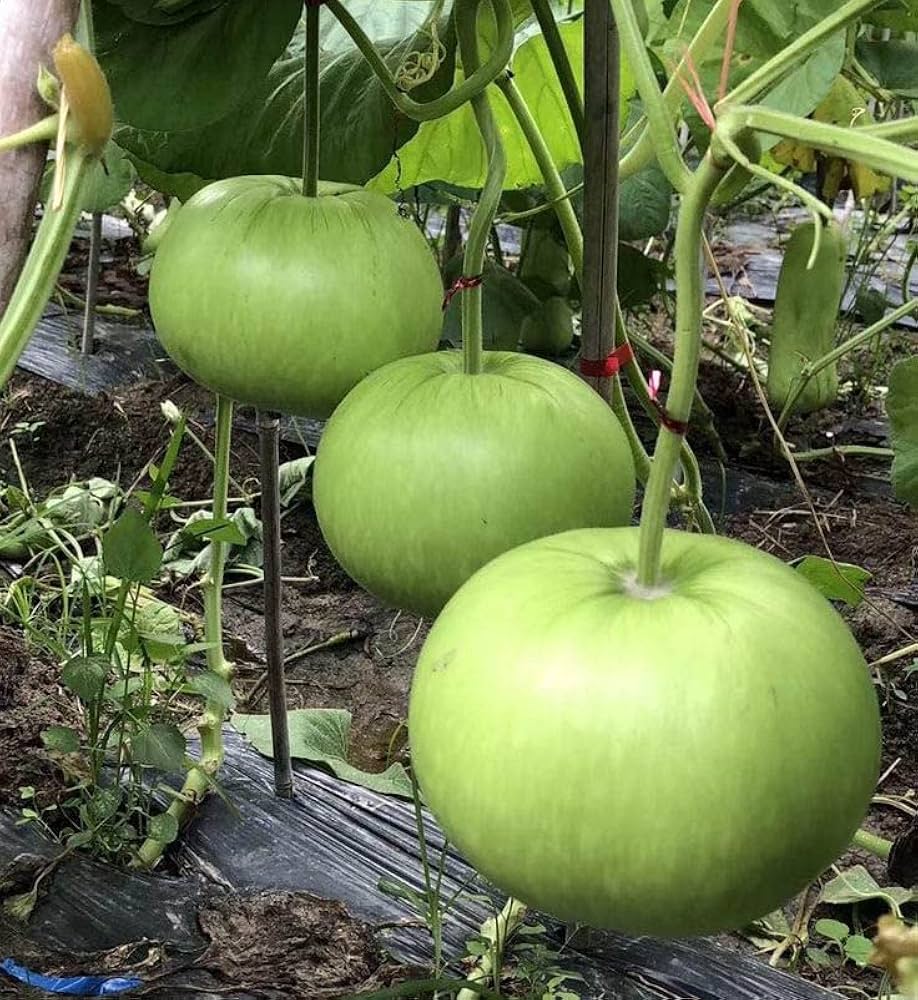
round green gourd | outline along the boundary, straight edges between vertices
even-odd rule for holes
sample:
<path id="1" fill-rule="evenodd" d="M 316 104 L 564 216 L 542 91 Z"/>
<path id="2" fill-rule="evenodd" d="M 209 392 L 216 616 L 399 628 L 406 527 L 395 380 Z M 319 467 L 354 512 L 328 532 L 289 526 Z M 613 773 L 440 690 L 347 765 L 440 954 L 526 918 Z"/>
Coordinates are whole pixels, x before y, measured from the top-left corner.
<path id="1" fill-rule="evenodd" d="M 817 877 L 844 850 L 865 814 L 875 785 L 880 759 L 879 711 L 869 671 L 855 641 L 836 611 L 806 580 L 776 558 L 737 541 L 668 530 L 663 539 L 660 585 L 650 590 L 634 583 L 640 533 L 634 528 L 569 532 L 522 546 L 490 562 L 458 591 L 436 621 L 421 652 L 411 692 L 409 726 L 413 765 L 425 798 L 452 843 L 500 890 L 560 918 L 637 934 L 672 936 L 702 935 L 736 928 L 775 909 Z"/>
<path id="2" fill-rule="evenodd" d="M 630 520 L 635 489 L 635 475 L 629 447 L 617 419 L 600 397 L 572 373 L 547 361 L 517 353 L 485 352 L 481 373 L 466 375 L 459 352 L 441 352 L 398 361 L 372 374 L 347 396 L 325 427 L 314 469 L 313 500 L 319 524 L 330 550 L 352 578 L 388 604 L 432 617 L 474 571 L 507 549 L 540 536 L 575 527 L 622 525 Z"/>
<path id="3" fill-rule="evenodd" d="M 431 251 L 417 227 L 400 216 L 394 203 L 381 195 L 348 185 L 320 185 L 319 198 L 303 197 L 298 180 L 276 176 L 250 176 L 219 181 L 200 190 L 180 209 L 158 246 L 151 274 L 150 308 L 159 339 L 179 367 L 203 386 L 237 401 L 266 409 L 319 418 L 327 417 L 347 392 L 371 371 L 398 358 L 436 349 L 442 325 L 442 283 Z"/>
<path id="4" fill-rule="evenodd" d="M 775 409 L 782 410 L 793 392 L 805 363 L 824 357 L 835 345 L 836 323 L 845 281 L 846 241 L 841 227 L 834 222 L 823 224 L 820 246 L 813 267 L 807 269 L 814 242 L 815 224 L 807 221 L 795 228 L 787 245 L 778 279 L 770 341 L 767 392 L 769 401 Z M 834 403 L 838 393 L 838 367 L 832 364 L 812 378 L 794 405 L 793 413 L 807 413 L 824 408 Z"/>
<path id="5" fill-rule="evenodd" d="M 573 311 L 565 298 L 553 297 L 545 301 L 523 321 L 521 332 L 521 342 L 523 349 L 532 353 L 555 357 L 560 355 L 570 347 L 574 335 L 573 320 Z"/>

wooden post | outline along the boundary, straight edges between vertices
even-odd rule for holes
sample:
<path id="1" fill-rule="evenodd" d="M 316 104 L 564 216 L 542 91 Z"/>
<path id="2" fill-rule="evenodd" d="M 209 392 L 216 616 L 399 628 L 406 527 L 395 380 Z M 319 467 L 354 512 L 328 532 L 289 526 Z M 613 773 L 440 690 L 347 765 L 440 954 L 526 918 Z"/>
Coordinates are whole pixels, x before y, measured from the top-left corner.
<path id="1" fill-rule="evenodd" d="M 62 34 L 73 30 L 80 0 L 0 0 L 0 135 L 12 134 L 48 115 L 50 110 L 39 97 L 36 87 L 39 65 L 52 69 L 51 50 Z M 47 153 L 46 144 L 37 144 L 0 154 L 0 316 L 6 310 L 31 241 L 34 209 Z"/>
<path id="2" fill-rule="evenodd" d="M 620 121 L 619 104 L 619 38 L 608 0 L 585 0 L 584 23 L 585 50 L 584 227 L 585 244 L 581 352 L 585 359 L 604 359 L 613 350 L 618 253 L 618 178 Z M 610 379 L 588 379 L 607 401 L 610 396 Z"/>
<path id="3" fill-rule="evenodd" d="M 92 354 L 94 349 L 95 318 L 98 295 L 98 284 L 99 280 L 103 216 L 101 212 L 93 212 L 92 217 L 92 222 L 85 291 L 85 301 L 81 345 L 81 353 L 85 356 Z"/>
<path id="4" fill-rule="evenodd" d="M 293 782 L 287 713 L 281 614 L 282 610 L 280 498 L 278 473 L 280 424 L 277 414 L 259 411 L 257 422 L 260 451 L 264 564 L 264 617 L 269 703 L 272 730 L 275 782 L 275 794 L 282 798 L 293 798 Z"/>

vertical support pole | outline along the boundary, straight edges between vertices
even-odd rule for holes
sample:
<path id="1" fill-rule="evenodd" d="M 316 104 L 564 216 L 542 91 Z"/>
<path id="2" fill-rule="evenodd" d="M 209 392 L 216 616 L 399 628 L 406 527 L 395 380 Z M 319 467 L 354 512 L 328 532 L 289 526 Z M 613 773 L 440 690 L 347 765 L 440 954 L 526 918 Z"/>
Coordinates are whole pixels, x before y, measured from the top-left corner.
<path id="1" fill-rule="evenodd" d="M 87 270 L 84 312 L 81 345 L 81 353 L 85 356 L 92 354 L 94 347 L 95 313 L 97 302 L 100 265 L 102 230 L 102 213 L 95 211 L 92 215 L 92 222 Z"/>
<path id="2" fill-rule="evenodd" d="M 281 579 L 281 542 L 279 477 L 278 473 L 280 422 L 277 414 L 259 411 L 257 421 L 260 458 L 264 560 L 264 618 L 270 718 L 272 729 L 275 781 L 275 794 L 282 798 L 293 798 L 293 782 L 287 714 L 281 615 L 282 584 Z"/>
<path id="3" fill-rule="evenodd" d="M 595 359 L 608 357 L 614 347 L 618 252 L 618 193 L 620 113 L 620 51 L 618 34 L 609 0 L 585 0 L 584 20 L 585 68 L 584 91 L 585 109 L 584 164 L 584 239 L 585 243 L 581 353 L 584 357 Z M 610 379 L 589 379 L 604 399 L 609 400 L 611 392 Z"/>

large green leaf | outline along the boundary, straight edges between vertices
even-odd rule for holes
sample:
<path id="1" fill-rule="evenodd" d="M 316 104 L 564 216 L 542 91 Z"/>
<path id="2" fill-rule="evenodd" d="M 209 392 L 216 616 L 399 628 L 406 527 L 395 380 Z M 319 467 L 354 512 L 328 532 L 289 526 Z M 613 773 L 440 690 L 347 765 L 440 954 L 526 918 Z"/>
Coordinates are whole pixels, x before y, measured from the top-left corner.
<path id="1" fill-rule="evenodd" d="M 132 155 L 143 178 L 157 189 L 184 199 L 207 182 L 228 176 L 263 173 L 296 176 L 302 171 L 303 115 L 302 33 L 298 31 L 284 57 L 272 67 L 265 80 L 251 90 L 244 103 L 230 115 L 198 131 L 146 131 L 129 125 L 118 129 L 118 140 Z M 321 58 L 321 126 L 320 173 L 323 179 L 363 184 L 389 161 L 394 150 L 413 136 L 418 125 L 397 113 L 376 79 L 355 48 L 337 52 L 323 50 Z M 435 77 L 412 93 L 419 100 L 429 100 L 445 92 L 454 74 L 455 42 L 444 24 L 446 58 Z M 393 72 L 410 53 L 427 48 L 431 40 L 422 33 L 376 43 Z"/>
<path id="2" fill-rule="evenodd" d="M 395 192 L 399 183 L 405 188 L 435 181 L 447 182 L 455 187 L 477 189 L 483 185 L 487 166 L 485 153 L 471 107 L 466 105 L 445 118 L 422 125 L 417 134 L 370 185 L 388 193 Z M 515 53 L 513 67 L 515 81 L 541 129 L 559 171 L 581 162 L 581 151 L 569 112 L 542 35 L 537 33 L 522 43 Z M 508 167 L 506 188 L 517 189 L 542 185 L 542 177 L 534 158 L 501 91 L 494 85 L 489 91 L 499 130 L 507 153 Z M 580 19 L 560 24 L 561 35 L 582 88 L 583 44 L 583 27 Z M 630 75 L 625 68 L 622 84 L 622 107 L 635 92 Z"/>
<path id="3" fill-rule="evenodd" d="M 914 508 L 918 508 L 918 357 L 910 357 L 895 365 L 890 376 L 886 406 L 891 428 L 892 443 L 895 455 L 892 472 L 893 485 L 896 496 Z"/>
<path id="4" fill-rule="evenodd" d="M 412 788 L 410 780 L 401 764 L 395 763 L 381 773 L 366 772 L 348 762 L 351 714 L 345 709 L 301 709 L 287 712 L 288 720 L 291 757 L 327 766 L 335 775 L 344 781 L 362 786 L 379 793 L 412 798 Z M 264 756 L 273 757 L 271 718 L 266 715 L 234 714 L 231 723 Z"/>
<path id="5" fill-rule="evenodd" d="M 263 82 L 273 63 L 285 49 L 297 25 L 302 7 L 301 0 L 229 0 L 212 10 L 176 24 L 159 25 L 142 23 L 128 17 L 125 9 L 105 0 L 96 0 L 93 5 L 97 54 L 111 86 L 118 118 L 142 129 L 198 129 L 231 113 Z"/>

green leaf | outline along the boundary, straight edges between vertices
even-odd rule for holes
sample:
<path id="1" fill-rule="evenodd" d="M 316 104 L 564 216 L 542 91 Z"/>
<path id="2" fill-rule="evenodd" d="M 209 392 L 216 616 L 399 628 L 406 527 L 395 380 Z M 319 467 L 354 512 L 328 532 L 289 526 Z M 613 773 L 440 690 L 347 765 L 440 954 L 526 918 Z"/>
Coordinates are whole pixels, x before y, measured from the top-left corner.
<path id="1" fill-rule="evenodd" d="M 387 193 L 428 182 L 443 181 L 460 188 L 479 189 L 483 185 L 487 167 L 485 152 L 471 107 L 467 104 L 448 116 L 422 125 L 417 134 L 369 185 Z M 581 162 L 581 150 L 569 111 L 541 34 L 537 34 L 519 46 L 513 60 L 514 80 L 526 101 L 548 145 L 557 168 L 561 170 Z M 505 188 L 512 189 L 542 186 L 541 173 L 503 94 L 495 85 L 489 89 L 492 106 L 507 156 L 508 168 Z M 579 20 L 560 24 L 561 36 L 582 88 L 583 44 L 583 22 Z M 623 68 L 622 89 L 622 108 L 635 91 L 628 69 Z"/>
<path id="2" fill-rule="evenodd" d="M 142 729 L 132 737 L 132 758 L 135 763 L 148 766 L 169 773 L 180 772 L 183 767 L 186 746 L 184 736 L 174 724 L 156 723 L 146 728 Z"/>
<path id="3" fill-rule="evenodd" d="M 856 42 L 856 54 L 865 69 L 874 76 L 883 88 L 891 91 L 901 97 L 912 98 L 918 97 L 918 45 L 913 41 L 894 39 L 879 41 L 862 38 Z"/>
<path id="4" fill-rule="evenodd" d="M 815 932 L 838 943 L 842 942 L 850 935 L 850 929 L 847 924 L 837 920 L 829 919 L 821 919 L 815 922 L 814 928 Z"/>
<path id="5" fill-rule="evenodd" d="M 243 174 L 274 173 L 297 177 L 302 171 L 303 122 L 303 37 L 299 29 L 287 51 L 258 85 L 251 88 L 244 102 L 231 114 L 198 131 L 146 131 L 127 115 L 121 115 L 126 124 L 117 131 L 118 142 L 130 152 L 142 177 L 156 189 L 184 200 L 210 180 Z M 396 150 L 409 140 L 419 128 L 416 122 L 398 114 L 358 50 L 350 47 L 342 51 L 323 51 L 321 58 L 321 123 L 320 176 L 325 180 L 363 184 L 383 168 Z M 431 81 L 411 92 L 415 100 L 424 101 L 440 96 L 452 82 L 455 65 L 455 40 L 445 20 L 440 35 L 446 47 L 446 58 Z M 429 48 L 430 38 L 423 34 L 391 35 L 376 46 L 391 70 L 395 71 L 409 53 Z M 362 0 L 347 5 L 354 16 L 372 9 L 374 1 Z"/>
<path id="6" fill-rule="evenodd" d="M 3 901 L 3 912 L 9 917 L 21 923 L 27 922 L 31 916 L 37 903 L 37 887 L 27 892 L 6 897 Z"/>
<path id="7" fill-rule="evenodd" d="M 53 726 L 41 731 L 41 740 L 45 747 L 51 750 L 63 753 L 71 753 L 79 750 L 79 735 L 77 731 L 69 727 Z"/>
<path id="8" fill-rule="evenodd" d="M 199 695 L 223 710 L 231 709 L 235 705 L 235 700 L 230 683 L 225 679 L 210 672 L 193 675 L 187 683 L 186 688 L 189 692 Z"/>
<path id="9" fill-rule="evenodd" d="M 62 684 L 85 703 L 93 703 L 101 694 L 104 687 L 108 665 L 105 660 L 94 657 L 76 657 L 68 662 L 62 669 Z"/>
<path id="10" fill-rule="evenodd" d="M 82 193 L 82 210 L 88 212 L 103 212 L 118 204 L 131 189 L 136 181 L 137 173 L 133 164 L 122 148 L 113 141 L 109 141 L 105 148 L 102 158 L 94 160 L 89 169 Z M 41 199 L 46 202 L 50 196 L 55 164 L 49 163 L 42 176 Z"/>
<path id="11" fill-rule="evenodd" d="M 93 4 L 97 55 L 110 84 L 119 118 L 138 128 L 154 130 L 197 130 L 234 112 L 265 79 L 275 60 L 284 50 L 300 19 L 301 0 L 235 0 L 224 2 L 211 11 L 173 25 L 150 25 L 131 19 L 114 3 L 97 1 Z"/>
<path id="12" fill-rule="evenodd" d="M 163 551 L 154 531 L 139 511 L 132 507 L 126 509 L 105 534 L 102 541 L 103 560 L 108 574 L 126 582 L 147 583 L 156 576 L 161 566 Z"/>
<path id="13" fill-rule="evenodd" d="M 892 470 L 892 478 L 895 495 L 913 508 L 918 508 L 918 357 L 910 357 L 897 363 L 892 370 L 889 380 L 886 408 L 890 423 L 894 459 Z"/>
<path id="14" fill-rule="evenodd" d="M 341 709 L 302 709 L 288 712 L 291 756 L 326 766 L 338 777 L 344 781 L 362 786 L 378 793 L 408 798 L 412 797 L 411 782 L 401 764 L 393 764 L 382 773 L 372 773 L 360 770 L 347 762 L 351 717 L 350 711 Z M 266 715 L 234 714 L 232 724 L 261 754 L 273 758 L 271 719 Z"/>
<path id="15" fill-rule="evenodd" d="M 668 270 L 664 263 L 646 255 L 630 244 L 620 243 L 619 248 L 618 273 L 618 289 L 621 306 L 625 309 L 634 309 L 651 301 L 665 286 Z"/>
<path id="16" fill-rule="evenodd" d="M 157 841 L 164 844 L 171 844 L 178 838 L 179 826 L 175 817 L 166 811 L 151 817 L 148 826 L 148 836 Z"/>
<path id="17" fill-rule="evenodd" d="M 865 585 L 872 578 L 872 574 L 865 569 L 854 564 L 835 562 L 819 556 L 807 555 L 795 565 L 796 571 L 806 579 L 829 600 L 840 600 L 855 608 L 863 601 Z"/>
<path id="18" fill-rule="evenodd" d="M 879 900 L 888 903 L 899 916 L 902 905 L 918 900 L 918 892 L 895 886 L 881 888 L 863 865 L 857 865 L 842 872 L 823 887 L 819 898 L 821 902 L 837 905 L 847 905 L 872 900 Z"/>
<path id="19" fill-rule="evenodd" d="M 861 935 L 852 935 L 844 942 L 844 952 L 845 956 L 859 966 L 864 967 L 868 965 L 871 956 L 874 950 L 873 942 L 869 939 Z"/>
<path id="20" fill-rule="evenodd" d="M 663 232 L 669 224 L 672 199 L 672 188 L 661 169 L 654 164 L 626 179 L 620 186 L 620 225 L 619 236 L 622 241 L 642 241 Z"/>
<path id="21" fill-rule="evenodd" d="M 213 541 L 224 542 L 230 545 L 243 545 L 247 539 L 231 519 L 216 519 L 212 517 L 204 517 L 188 523 L 183 530 L 187 536 L 194 538 L 203 537 Z"/>

